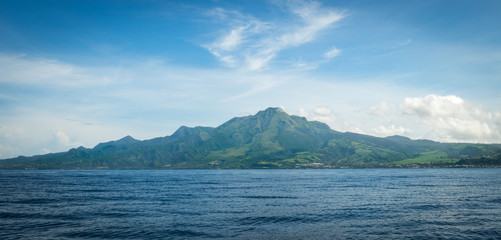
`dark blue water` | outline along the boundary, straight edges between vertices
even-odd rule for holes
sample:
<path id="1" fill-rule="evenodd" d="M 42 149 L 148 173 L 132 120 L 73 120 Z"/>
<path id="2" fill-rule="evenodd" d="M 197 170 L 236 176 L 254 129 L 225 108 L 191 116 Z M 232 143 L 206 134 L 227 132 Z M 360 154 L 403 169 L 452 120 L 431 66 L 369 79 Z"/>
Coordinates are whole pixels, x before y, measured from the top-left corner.
<path id="1" fill-rule="evenodd" d="M 501 169 L 361 169 L 357 170 L 207 170 L 137 171 L 0 171 L 0 239 L 261 239 L 501 239 Z"/>

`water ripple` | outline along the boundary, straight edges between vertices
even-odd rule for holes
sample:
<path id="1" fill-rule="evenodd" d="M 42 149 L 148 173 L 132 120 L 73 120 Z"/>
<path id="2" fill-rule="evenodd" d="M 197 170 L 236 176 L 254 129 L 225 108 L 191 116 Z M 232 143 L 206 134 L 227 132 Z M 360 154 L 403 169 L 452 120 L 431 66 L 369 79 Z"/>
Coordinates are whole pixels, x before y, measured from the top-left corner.
<path id="1" fill-rule="evenodd" d="M 0 239 L 242 239 L 498 239 L 501 234 L 501 169 L 358 169 L 354 170 L 243 170 L 115 171 L 0 171 Z"/>

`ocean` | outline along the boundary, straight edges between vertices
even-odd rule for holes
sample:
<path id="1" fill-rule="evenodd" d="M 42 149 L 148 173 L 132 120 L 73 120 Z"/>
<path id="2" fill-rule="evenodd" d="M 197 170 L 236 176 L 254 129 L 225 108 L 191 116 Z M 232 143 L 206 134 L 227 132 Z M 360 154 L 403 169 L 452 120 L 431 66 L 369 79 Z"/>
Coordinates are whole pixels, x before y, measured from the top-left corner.
<path id="1" fill-rule="evenodd" d="M 314 169 L 308 170 L 108 170 L 85 171 L 75 170 L 53 170 L 0 171 L 0 239 L 501 239 L 501 169 Z"/>

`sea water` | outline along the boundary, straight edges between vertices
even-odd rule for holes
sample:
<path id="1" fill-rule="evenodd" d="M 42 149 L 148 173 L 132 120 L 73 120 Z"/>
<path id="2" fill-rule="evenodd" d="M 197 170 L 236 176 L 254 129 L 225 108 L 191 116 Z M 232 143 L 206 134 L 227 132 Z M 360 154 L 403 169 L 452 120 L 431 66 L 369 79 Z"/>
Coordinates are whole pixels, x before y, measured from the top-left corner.
<path id="1" fill-rule="evenodd" d="M 0 239 L 501 239 L 501 169 L 326 169 L 322 170 L 187 170 L 45 171 L 0 171 Z"/>

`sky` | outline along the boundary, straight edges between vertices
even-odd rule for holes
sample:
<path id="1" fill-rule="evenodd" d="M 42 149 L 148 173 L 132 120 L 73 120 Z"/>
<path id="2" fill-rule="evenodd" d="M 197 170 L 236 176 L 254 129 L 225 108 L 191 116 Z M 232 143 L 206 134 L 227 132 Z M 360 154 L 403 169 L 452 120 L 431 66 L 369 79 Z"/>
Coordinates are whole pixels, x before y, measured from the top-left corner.
<path id="1" fill-rule="evenodd" d="M 282 0 L 222 1 L 218 0 L 188 1 L 127 0 L 121 1 L 54 1 L 0 0 L 0 159 L 64 151 L 80 146 L 91 148 L 100 142 L 115 140 L 128 135 L 141 140 L 170 135 L 182 125 L 216 127 L 234 117 L 251 115 L 270 107 L 281 107 L 288 113 L 328 124 L 333 129 L 383 137 L 395 135 L 446 142 L 501 143 L 501 1 L 432 0 L 408 1 L 294 1 Z"/>

